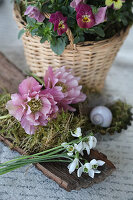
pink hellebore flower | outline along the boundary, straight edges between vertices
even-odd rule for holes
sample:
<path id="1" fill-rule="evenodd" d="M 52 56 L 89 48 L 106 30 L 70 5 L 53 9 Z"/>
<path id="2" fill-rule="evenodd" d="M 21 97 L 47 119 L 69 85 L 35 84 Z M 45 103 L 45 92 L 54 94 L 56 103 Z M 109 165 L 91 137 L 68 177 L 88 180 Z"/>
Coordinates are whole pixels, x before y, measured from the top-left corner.
<path id="1" fill-rule="evenodd" d="M 36 129 L 38 125 L 44 126 L 47 124 L 49 119 L 53 118 L 58 110 L 57 104 L 54 99 L 52 95 L 48 93 L 43 94 L 41 91 L 42 86 L 33 78 L 31 77 L 26 79 L 19 85 L 19 92 L 20 93 L 11 95 L 11 100 L 7 103 L 6 107 L 8 110 L 10 115 L 14 116 L 17 120 L 21 122 L 21 125 L 24 129 L 27 134 L 34 134 Z"/>
<path id="2" fill-rule="evenodd" d="M 74 9 L 76 9 L 77 15 L 76 17 L 77 21 L 78 24 L 80 28 L 90 28 L 94 26 L 104 22 L 106 19 L 106 13 L 107 7 L 103 7 L 99 8 L 97 14 L 94 15 L 92 11 L 92 9 L 89 5 L 85 4 L 80 4 Z"/>
<path id="3" fill-rule="evenodd" d="M 57 31 L 58 35 L 61 35 L 67 31 L 68 27 L 66 21 L 67 23 L 67 17 L 64 17 L 61 12 L 57 12 L 52 14 L 51 13 L 50 20 L 49 21 L 54 24 L 54 31 L 58 30 Z"/>
<path id="4" fill-rule="evenodd" d="M 85 3 L 85 0 L 73 0 L 70 4 L 71 7 L 76 8 L 77 7 L 79 3 Z"/>
<path id="5" fill-rule="evenodd" d="M 45 16 L 41 13 L 37 7 L 31 6 L 29 5 L 26 10 L 24 14 L 24 15 L 28 15 L 30 18 L 34 18 L 35 19 L 39 22 L 43 22 L 45 18 Z"/>
<path id="6" fill-rule="evenodd" d="M 55 101 L 57 101 L 57 105 L 65 110 L 75 111 L 77 109 L 72 108 L 70 105 L 70 104 L 74 104 L 85 101 L 86 97 L 86 95 L 81 92 L 82 86 L 79 86 L 79 78 L 75 77 L 71 74 L 71 70 L 67 69 L 64 67 L 57 69 L 54 73 L 51 67 L 50 66 L 44 78 L 46 89 L 47 87 L 48 92 L 50 92 L 53 96 L 54 94 Z M 49 75 L 50 73 L 50 77 Z"/>

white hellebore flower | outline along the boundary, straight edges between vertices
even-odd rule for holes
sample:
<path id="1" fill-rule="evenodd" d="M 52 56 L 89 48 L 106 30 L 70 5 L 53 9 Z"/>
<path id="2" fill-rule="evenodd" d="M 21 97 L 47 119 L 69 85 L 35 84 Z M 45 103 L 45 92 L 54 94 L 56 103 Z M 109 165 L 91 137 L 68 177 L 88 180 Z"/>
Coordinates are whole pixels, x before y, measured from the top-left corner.
<path id="1" fill-rule="evenodd" d="M 100 173 L 102 172 L 96 169 L 100 166 L 102 166 L 106 163 L 104 161 L 98 160 L 97 161 L 94 159 L 90 161 L 90 165 L 91 167 L 88 173 L 91 178 L 94 178 L 94 174 L 96 173 Z"/>
<path id="2" fill-rule="evenodd" d="M 81 137 L 82 136 L 81 129 L 79 126 L 74 133 L 74 134 L 72 133 L 70 134 L 74 137 Z"/>
<path id="3" fill-rule="evenodd" d="M 75 168 L 76 170 L 79 166 L 79 159 L 77 158 L 75 158 L 72 163 L 71 162 L 68 166 L 69 172 L 70 174 L 75 171 Z"/>

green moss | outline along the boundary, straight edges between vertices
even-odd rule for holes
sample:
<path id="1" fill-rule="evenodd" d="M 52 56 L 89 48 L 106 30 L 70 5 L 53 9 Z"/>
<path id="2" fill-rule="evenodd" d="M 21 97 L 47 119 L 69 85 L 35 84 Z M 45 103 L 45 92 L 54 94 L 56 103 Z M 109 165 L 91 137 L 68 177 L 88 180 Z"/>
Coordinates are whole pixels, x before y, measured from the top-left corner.
<path id="1" fill-rule="evenodd" d="M 6 138 L 8 138 L 13 144 L 13 146 L 18 146 L 23 149 L 23 150 L 29 154 L 31 154 L 45 150 L 59 145 L 64 142 L 68 142 L 72 139 L 71 132 L 72 131 L 74 131 L 77 127 L 81 127 L 83 131 L 84 132 L 89 131 L 94 133 L 94 134 L 98 132 L 99 133 L 103 134 L 103 135 L 107 133 L 113 134 L 116 132 L 121 132 L 122 129 L 127 129 L 127 126 L 130 125 L 132 118 L 131 110 L 131 106 L 130 106 L 123 102 L 119 101 L 118 101 L 113 104 L 108 106 L 111 110 L 113 115 L 113 120 L 110 128 L 102 128 L 98 126 L 95 126 L 91 123 L 89 119 L 89 115 L 85 116 L 82 111 L 81 106 L 82 108 L 82 104 L 79 104 L 79 108 L 77 108 L 78 112 L 75 113 L 67 112 L 62 111 L 57 117 L 56 119 L 49 121 L 49 123 L 44 127 L 39 126 L 36 131 L 37 132 L 33 135 L 27 135 L 24 130 L 21 126 L 19 122 L 13 117 L 11 117 L 7 119 L 0 120 L 0 134 Z M 0 95 L 0 116 L 2 116 L 8 114 L 8 112 L 5 107 L 6 102 L 11 99 L 9 94 L 2 94 L 4 95 Z"/>
<path id="2" fill-rule="evenodd" d="M 131 126 L 132 116 L 131 109 L 132 107 L 126 103 L 123 102 L 119 100 L 120 101 L 115 102 L 111 105 L 107 105 L 107 107 L 111 110 L 113 117 L 112 123 L 110 127 L 108 128 L 101 128 L 103 127 L 93 125 L 90 121 L 90 119 L 88 119 L 88 124 L 86 124 L 86 128 L 89 130 L 91 130 L 95 135 L 95 133 L 99 133 L 103 135 L 107 134 L 108 133 L 112 135 L 117 132 L 120 133 L 124 128 L 125 130 L 127 129 L 130 124 Z"/>

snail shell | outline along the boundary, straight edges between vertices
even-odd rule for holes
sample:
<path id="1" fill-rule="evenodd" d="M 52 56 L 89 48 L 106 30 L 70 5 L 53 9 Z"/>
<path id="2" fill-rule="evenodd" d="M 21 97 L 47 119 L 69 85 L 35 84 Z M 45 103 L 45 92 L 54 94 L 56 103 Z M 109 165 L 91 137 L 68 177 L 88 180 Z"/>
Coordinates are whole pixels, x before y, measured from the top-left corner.
<path id="1" fill-rule="evenodd" d="M 111 112 L 107 107 L 103 106 L 98 106 L 96 107 L 92 110 L 90 114 L 90 118 L 91 122 L 95 125 L 98 125 L 102 127 L 110 127 L 112 120 L 112 114 Z"/>

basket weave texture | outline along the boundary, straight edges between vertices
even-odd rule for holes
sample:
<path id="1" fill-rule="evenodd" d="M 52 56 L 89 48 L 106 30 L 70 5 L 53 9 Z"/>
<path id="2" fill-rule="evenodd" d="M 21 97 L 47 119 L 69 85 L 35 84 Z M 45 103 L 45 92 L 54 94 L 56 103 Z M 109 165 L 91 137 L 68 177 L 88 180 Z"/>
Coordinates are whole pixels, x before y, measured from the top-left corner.
<path id="1" fill-rule="evenodd" d="M 73 44 L 73 37 L 71 32 L 68 28 L 67 34 L 71 44 L 66 47 L 62 55 L 58 56 L 52 51 L 48 42 L 41 44 L 40 42 L 40 38 L 36 36 L 32 37 L 29 33 L 25 33 L 23 36 L 24 51 L 25 53 L 26 59 L 31 71 L 40 77 L 43 77 L 45 73 L 49 66 L 51 66 L 55 69 L 59 67 L 64 66 L 73 69 L 74 75 L 80 77 L 80 83 L 87 86 L 88 88 L 99 91 L 104 87 L 104 83 L 107 73 L 111 66 L 116 56 L 116 55 L 124 41 L 129 31 L 130 27 L 125 30 L 127 31 L 122 31 L 114 36 L 112 38 L 96 42 L 90 41 L 85 42 L 77 44 Z M 25 28 L 26 24 L 23 20 L 20 13 L 20 9 L 15 3 L 14 8 L 14 16 L 20 30 L 21 29 Z M 49 14 L 45 14 L 46 17 L 49 18 Z"/>

